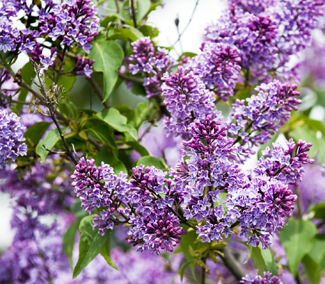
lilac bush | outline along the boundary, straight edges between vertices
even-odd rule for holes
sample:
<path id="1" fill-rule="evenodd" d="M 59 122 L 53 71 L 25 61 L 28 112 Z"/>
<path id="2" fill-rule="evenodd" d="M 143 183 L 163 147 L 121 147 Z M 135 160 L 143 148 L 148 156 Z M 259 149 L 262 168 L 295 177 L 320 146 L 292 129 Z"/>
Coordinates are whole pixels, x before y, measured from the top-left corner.
<path id="1" fill-rule="evenodd" d="M 324 205 L 321 192 L 315 192 L 319 202 L 309 201 L 311 181 L 303 182 L 306 169 L 316 160 L 317 165 L 325 156 L 322 148 L 325 132 L 325 123 L 315 118 L 315 107 L 324 107 L 320 83 L 315 91 L 317 99 L 308 106 L 300 94 L 298 66 L 307 63 L 292 64 L 292 59 L 311 44 L 312 35 L 321 24 L 325 1 L 302 0 L 230 0 L 222 16 L 206 28 L 199 54 L 184 52 L 173 58 L 178 52 L 177 45 L 185 31 L 179 31 L 179 19 L 174 20 L 179 36 L 174 46 L 162 48 L 155 39 L 160 31 L 147 21 L 148 15 L 160 5 L 160 1 L 111 1 L 96 3 L 89 0 L 68 0 L 60 2 L 43 0 L 38 2 L 18 1 L 0 2 L 0 192 L 10 195 L 12 212 L 11 226 L 15 233 L 12 244 L 0 256 L 0 283 L 209 283 L 280 283 L 294 279 L 299 283 L 319 283 L 324 267 Z M 24 52 L 30 60 L 17 71 L 15 64 Z M 309 89 L 314 88 L 309 78 L 303 82 Z M 322 78 L 310 72 L 309 77 Z"/>

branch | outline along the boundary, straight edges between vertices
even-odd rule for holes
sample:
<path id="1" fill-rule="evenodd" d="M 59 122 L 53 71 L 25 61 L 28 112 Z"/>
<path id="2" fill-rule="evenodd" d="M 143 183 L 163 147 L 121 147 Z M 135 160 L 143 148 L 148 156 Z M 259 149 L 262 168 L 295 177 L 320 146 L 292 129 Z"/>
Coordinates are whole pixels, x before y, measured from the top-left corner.
<path id="1" fill-rule="evenodd" d="M 99 86 L 94 79 L 90 78 L 92 77 L 88 78 L 86 77 L 87 80 L 93 89 L 95 93 L 104 106 L 105 108 L 109 108 L 110 106 L 108 102 L 106 101 L 103 102 L 103 98 L 104 98 L 103 94 Z"/>
<path id="2" fill-rule="evenodd" d="M 143 84 L 144 82 L 145 81 L 141 78 L 133 77 L 129 76 L 119 73 L 119 77 L 125 80 L 131 81 L 132 82 L 139 83 Z"/>
<path id="3" fill-rule="evenodd" d="M 225 265 L 232 273 L 239 282 L 246 274 L 240 263 L 239 263 L 231 253 L 228 247 L 225 248 L 221 250 L 223 252 L 224 256 L 225 257 L 220 256 L 222 259 Z"/>
<path id="4" fill-rule="evenodd" d="M 32 103 L 33 102 L 29 102 L 19 101 L 13 100 L 11 96 L 8 96 L 4 95 L 0 90 L 0 97 L 4 98 L 6 100 L 10 103 L 22 104 L 27 105 L 31 105 Z"/>
<path id="5" fill-rule="evenodd" d="M 172 46 L 176 46 L 175 45 L 179 40 L 180 42 L 180 39 L 184 33 L 187 29 L 192 20 L 193 17 L 199 2 L 199 0 L 197 0 L 195 4 L 195 6 L 193 10 L 192 14 L 189 20 L 189 21 L 184 29 L 181 34 L 179 34 L 178 38 Z"/>
<path id="6" fill-rule="evenodd" d="M 137 24 L 135 11 L 134 4 L 134 0 L 130 0 L 131 12 L 132 10 L 131 14 L 132 12 L 132 17 L 135 29 L 136 27 L 137 29 Z"/>

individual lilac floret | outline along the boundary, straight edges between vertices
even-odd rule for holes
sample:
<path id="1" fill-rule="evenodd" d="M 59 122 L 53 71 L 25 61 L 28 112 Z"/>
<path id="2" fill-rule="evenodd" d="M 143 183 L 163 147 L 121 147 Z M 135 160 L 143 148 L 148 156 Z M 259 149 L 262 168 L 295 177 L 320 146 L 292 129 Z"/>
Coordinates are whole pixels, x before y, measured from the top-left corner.
<path id="1" fill-rule="evenodd" d="M 194 73 L 200 77 L 200 78 L 205 84 L 207 88 L 213 91 L 223 100 L 227 100 L 227 96 L 233 96 L 236 81 L 241 68 L 238 64 L 241 60 L 238 54 L 238 51 L 236 47 L 232 47 L 228 44 L 207 42 L 202 47 L 202 53 L 198 56 L 194 58 L 191 67 Z"/>
<path id="2" fill-rule="evenodd" d="M 149 250 L 154 253 L 160 254 L 160 251 L 172 251 L 179 242 L 181 235 L 185 233 L 183 229 L 179 226 L 180 222 L 178 217 L 174 213 L 175 200 L 181 202 L 181 197 L 172 184 L 171 180 L 165 178 L 167 173 L 152 167 L 141 166 L 133 168 L 133 174 L 130 181 L 132 186 L 130 194 L 130 199 L 135 212 L 130 216 L 129 227 L 129 237 L 128 242 L 138 247 L 139 251 Z M 164 197 L 160 195 L 164 193 Z"/>
<path id="3" fill-rule="evenodd" d="M 126 175 L 120 172 L 119 176 L 115 175 L 112 167 L 102 162 L 100 166 L 96 168 L 94 159 L 86 160 L 81 158 L 75 168 L 73 175 L 71 175 L 72 183 L 77 197 L 80 197 L 82 208 L 90 213 L 96 208 L 104 207 L 105 209 L 98 214 L 95 214 L 94 223 L 94 227 L 99 227 L 99 233 L 103 235 L 107 229 L 113 229 L 114 225 L 126 221 L 130 211 L 125 204 L 129 201 L 127 194 L 130 186 L 126 178 Z"/>
<path id="4" fill-rule="evenodd" d="M 74 72 L 78 75 L 83 75 L 87 77 L 87 78 L 91 78 L 90 77 L 93 72 L 92 68 L 94 67 L 92 66 L 95 62 L 95 60 L 88 61 L 90 60 L 88 58 L 84 58 L 84 59 L 80 56 L 79 55 L 75 66 L 72 72 Z"/>
<path id="5" fill-rule="evenodd" d="M 132 43 L 131 44 L 133 48 L 133 54 L 129 57 L 129 61 L 132 62 L 129 66 L 129 71 L 134 75 L 140 72 L 142 72 L 144 76 L 144 85 L 147 93 L 147 97 L 151 97 L 161 94 L 162 76 L 166 72 L 175 64 L 173 60 L 167 55 L 165 50 L 160 48 L 156 52 L 150 38 L 148 37 L 144 37 Z"/>
<path id="6" fill-rule="evenodd" d="M 255 277 L 250 275 L 248 275 L 241 280 L 240 283 L 247 284 L 280 284 L 282 283 L 279 277 L 277 276 L 272 276 L 272 273 L 268 272 L 264 272 L 264 278 L 261 278 L 263 277 L 259 275 Z"/>
<path id="7" fill-rule="evenodd" d="M 238 136 L 236 142 L 241 142 L 241 145 L 248 144 L 248 149 L 259 144 L 267 144 L 274 132 L 279 132 L 280 127 L 289 120 L 291 110 L 298 110 L 297 105 L 301 103 L 300 99 L 294 98 L 300 93 L 294 90 L 298 87 L 296 85 L 292 85 L 275 80 L 268 84 L 263 84 L 255 88 L 258 93 L 245 100 L 238 100 L 233 105 L 233 111 L 229 116 L 230 123 L 228 132 L 231 137 L 235 137 Z"/>
<path id="8" fill-rule="evenodd" d="M 0 168 L 3 168 L 7 163 L 8 158 L 13 161 L 19 156 L 23 156 L 27 155 L 27 145 L 21 142 L 25 141 L 23 135 L 25 131 L 25 127 L 21 125 L 19 117 L 15 114 L 4 109 L 0 109 Z"/>
<path id="9" fill-rule="evenodd" d="M 221 115 L 215 108 L 214 101 L 214 94 L 205 88 L 205 85 L 200 78 L 182 67 L 178 67 L 178 73 L 165 74 L 164 78 L 165 84 L 163 88 L 162 96 L 164 96 L 164 102 L 168 111 L 169 111 L 172 117 L 166 117 L 165 120 L 167 135 L 173 134 L 177 135 L 184 134 L 188 134 L 188 127 L 190 123 L 197 119 L 203 119 L 208 115 Z"/>
<path id="10" fill-rule="evenodd" d="M 302 165 L 306 164 L 310 164 L 314 163 L 314 160 L 310 159 L 307 153 L 312 145 L 312 143 L 307 143 L 301 140 L 296 143 L 291 139 L 286 142 L 287 146 L 281 146 L 280 144 L 274 143 L 272 145 L 272 150 L 268 147 L 262 152 L 262 156 L 263 155 L 257 163 L 257 167 L 253 170 L 256 175 L 261 175 L 266 174 L 279 180 L 287 184 L 294 184 L 298 182 L 302 181 L 302 176 L 305 171 Z"/>

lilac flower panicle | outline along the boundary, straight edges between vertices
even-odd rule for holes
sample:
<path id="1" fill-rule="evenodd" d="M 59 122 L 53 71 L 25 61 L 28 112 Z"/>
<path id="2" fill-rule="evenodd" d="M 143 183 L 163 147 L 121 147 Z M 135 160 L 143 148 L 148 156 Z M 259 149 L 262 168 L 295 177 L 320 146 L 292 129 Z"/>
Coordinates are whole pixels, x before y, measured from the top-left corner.
<path id="1" fill-rule="evenodd" d="M 191 68 L 195 74 L 199 76 L 201 80 L 205 83 L 207 89 L 213 90 L 218 96 L 224 100 L 227 100 L 227 96 L 233 96 L 236 81 L 241 68 L 238 64 L 241 60 L 238 54 L 238 49 L 227 44 L 207 42 L 202 45 L 202 53 L 193 59 L 191 66 Z"/>
<path id="2" fill-rule="evenodd" d="M 130 185 L 126 179 L 126 175 L 121 172 L 118 176 L 114 174 L 114 170 L 109 166 L 102 162 L 100 167 L 96 167 L 94 159 L 87 160 L 81 158 L 75 168 L 73 175 L 71 175 L 72 183 L 77 197 L 80 197 L 82 208 L 91 214 L 94 209 L 102 207 L 107 208 L 99 213 L 101 215 L 95 214 L 94 221 L 94 227 L 99 227 L 99 231 L 103 236 L 107 229 L 113 229 L 114 225 L 125 221 L 131 212 L 125 205 L 129 200 L 127 196 Z"/>
<path id="3" fill-rule="evenodd" d="M 281 279 L 277 276 L 271 276 L 273 275 L 269 272 L 264 272 L 264 278 L 261 278 L 263 277 L 259 275 L 255 277 L 249 275 L 246 276 L 239 282 L 245 284 L 251 284 L 249 283 L 256 284 L 280 284 L 282 283 Z"/>
<path id="4" fill-rule="evenodd" d="M 238 100 L 233 105 L 233 110 L 228 119 L 229 121 L 229 127 L 228 134 L 232 137 L 238 136 L 241 142 L 241 145 L 248 144 L 248 149 L 259 144 L 266 144 L 271 137 L 275 132 L 279 132 L 280 127 L 289 120 L 291 110 L 298 110 L 297 105 L 301 103 L 301 100 L 296 98 L 300 93 L 294 90 L 298 87 L 297 86 L 284 83 L 283 84 L 276 80 L 268 84 L 263 84 L 255 88 L 257 94 L 250 97 L 245 100 Z"/>
<path id="5" fill-rule="evenodd" d="M 192 72 L 182 67 L 178 67 L 178 73 L 165 74 L 163 80 L 165 83 L 163 87 L 162 95 L 164 98 L 164 102 L 168 111 L 170 112 L 171 117 L 165 117 L 166 131 L 167 135 L 172 134 L 176 134 L 176 135 L 188 133 L 190 123 L 197 119 L 203 119 L 208 115 L 220 116 L 220 112 L 215 109 L 213 92 L 206 89 L 204 84 L 201 79 Z"/>
<path id="6" fill-rule="evenodd" d="M 161 92 L 162 78 L 164 73 L 165 73 L 176 63 L 167 55 L 165 50 L 160 48 L 156 52 L 150 38 L 148 37 L 144 37 L 132 43 L 131 44 L 133 48 L 133 54 L 129 58 L 130 63 L 128 67 L 130 72 L 134 75 L 142 72 L 144 76 L 144 86 L 147 93 L 147 97 L 158 96 Z"/>
<path id="7" fill-rule="evenodd" d="M 4 109 L 0 109 L 0 168 L 3 168 L 7 163 L 6 161 L 9 159 L 13 161 L 19 156 L 23 156 L 27 155 L 27 145 L 21 142 L 25 141 L 23 135 L 25 131 L 25 127 L 21 125 L 19 117 L 15 114 Z"/>

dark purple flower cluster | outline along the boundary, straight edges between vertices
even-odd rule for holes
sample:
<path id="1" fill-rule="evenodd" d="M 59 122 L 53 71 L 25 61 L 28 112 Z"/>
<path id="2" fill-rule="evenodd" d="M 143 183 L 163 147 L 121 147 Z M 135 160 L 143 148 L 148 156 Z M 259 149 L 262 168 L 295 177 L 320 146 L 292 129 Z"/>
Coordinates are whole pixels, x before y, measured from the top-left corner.
<path id="1" fill-rule="evenodd" d="M 162 89 L 162 94 L 167 109 L 170 113 L 172 117 L 166 117 L 165 120 L 167 135 L 173 134 L 178 135 L 183 134 L 188 134 L 188 125 L 196 119 L 203 119 L 208 115 L 220 115 L 215 108 L 214 101 L 214 94 L 206 88 L 201 79 L 192 72 L 182 67 L 178 67 L 178 73 L 165 74 L 163 80 L 165 84 Z"/>
<path id="2" fill-rule="evenodd" d="M 312 145 L 312 143 L 307 143 L 301 140 L 296 143 L 291 139 L 287 143 L 287 147 L 283 147 L 279 144 L 273 143 L 272 151 L 268 146 L 262 153 L 263 155 L 258 162 L 254 172 L 257 175 L 261 175 L 266 174 L 271 177 L 274 177 L 282 182 L 286 184 L 294 184 L 302 181 L 302 176 L 305 171 L 303 167 L 304 164 L 310 164 L 314 163 L 314 160 L 310 159 L 307 153 Z"/>
<path id="3" fill-rule="evenodd" d="M 183 230 L 179 225 L 179 219 L 174 213 L 173 209 L 175 200 L 182 200 L 176 188 L 171 184 L 171 180 L 165 180 L 166 173 L 153 167 L 147 167 L 141 166 L 133 168 L 133 174 L 128 182 L 125 174 L 121 173 L 119 177 L 115 175 L 112 168 L 104 163 L 99 167 L 94 166 L 94 160 L 87 160 L 87 163 L 83 157 L 79 162 L 74 173 L 71 177 L 73 181 L 72 185 L 75 189 L 76 194 L 80 197 L 84 209 L 91 213 L 95 208 L 103 207 L 104 209 L 99 215 L 95 213 L 94 223 L 94 227 L 99 227 L 99 233 L 104 234 L 107 229 L 113 229 L 114 225 L 128 224 L 129 232 L 128 230 L 129 237 L 128 242 L 138 247 L 140 251 L 147 250 L 159 254 L 160 250 L 171 251 L 178 243 Z"/>
<path id="4" fill-rule="evenodd" d="M 279 132 L 279 128 L 286 122 L 289 120 L 291 110 L 297 110 L 297 105 L 301 103 L 301 100 L 296 98 L 300 93 L 294 90 L 298 87 L 287 83 L 281 83 L 275 79 L 274 81 L 268 84 L 263 84 L 255 88 L 258 93 L 257 95 L 253 95 L 245 100 L 238 100 L 233 105 L 233 111 L 229 116 L 229 120 L 230 120 L 228 133 L 232 137 L 238 136 L 238 141 L 241 141 L 241 145 L 248 144 L 248 149 L 259 144 L 266 144 L 271 137 L 275 132 Z"/>
<path id="5" fill-rule="evenodd" d="M 238 48 L 246 84 L 249 79 L 252 83 L 261 82 L 269 82 L 274 75 L 278 75 L 284 77 L 291 77 L 294 75 L 287 65 L 291 55 L 295 54 L 310 44 L 311 35 L 311 31 L 315 29 L 324 11 L 324 1 L 300 0 L 291 1 L 267 0 L 254 1 L 246 0 L 232 0 L 227 14 L 219 19 L 216 24 L 212 24 L 206 28 L 206 35 L 209 41 L 227 43 L 235 46 Z"/>
<path id="6" fill-rule="evenodd" d="M 23 156 L 27 155 L 27 145 L 21 142 L 25 141 L 23 134 L 25 130 L 25 127 L 21 125 L 19 117 L 14 113 L 8 111 L 4 109 L 0 109 L 0 168 L 3 168 L 7 163 L 8 158 L 13 161 L 19 156 Z"/>
<path id="7" fill-rule="evenodd" d="M 92 66 L 95 62 L 95 60 L 88 61 L 90 60 L 87 58 L 83 58 L 80 56 L 79 55 L 75 66 L 73 70 L 77 75 L 83 75 L 87 77 L 87 78 L 91 78 L 90 77 L 93 72 L 92 68 L 94 67 Z"/>
<path id="8" fill-rule="evenodd" d="M 144 37 L 132 43 L 131 44 L 133 48 L 133 54 L 128 58 L 132 63 L 128 67 L 130 72 L 135 75 L 141 72 L 144 76 L 144 85 L 147 93 L 147 97 L 151 97 L 161 94 L 162 75 L 166 72 L 175 64 L 173 60 L 167 55 L 166 56 L 166 51 L 160 48 L 156 52 L 150 38 L 148 37 Z"/>
<path id="9" fill-rule="evenodd" d="M 241 60 L 238 54 L 238 51 L 236 47 L 221 43 L 216 43 L 209 42 L 202 44 L 202 53 L 198 56 L 194 58 L 191 67 L 194 73 L 200 77 L 200 78 L 205 84 L 208 89 L 213 90 L 222 100 L 227 100 L 227 96 L 233 96 L 236 81 L 241 68 L 238 64 Z"/>
<path id="10" fill-rule="evenodd" d="M 160 250 L 173 251 L 174 247 L 178 244 L 181 236 L 184 232 L 180 225 L 180 220 L 175 214 L 173 209 L 176 202 L 182 200 L 176 187 L 172 186 L 172 181 L 166 178 L 167 173 L 152 167 L 146 167 L 142 166 L 133 168 L 133 174 L 130 181 L 132 186 L 130 194 L 130 198 L 132 206 L 135 211 L 130 217 L 129 238 L 128 242 L 134 245 L 138 245 L 139 251 L 149 250 L 152 252 L 159 254 Z"/>
<path id="11" fill-rule="evenodd" d="M 277 276 L 271 276 L 273 275 L 269 272 L 264 272 L 264 278 L 263 278 L 260 276 L 256 276 L 256 277 L 249 275 L 243 278 L 240 282 L 240 283 L 247 284 L 280 284 L 282 283 L 279 277 Z"/>

